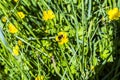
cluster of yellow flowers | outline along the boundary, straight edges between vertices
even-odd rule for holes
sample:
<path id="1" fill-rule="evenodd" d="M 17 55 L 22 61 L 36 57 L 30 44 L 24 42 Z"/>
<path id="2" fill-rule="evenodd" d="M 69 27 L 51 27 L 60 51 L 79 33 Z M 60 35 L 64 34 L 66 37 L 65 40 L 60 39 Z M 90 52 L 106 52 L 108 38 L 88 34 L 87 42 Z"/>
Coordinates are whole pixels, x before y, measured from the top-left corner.
<path id="1" fill-rule="evenodd" d="M 53 19 L 55 16 L 52 10 L 47 10 L 49 11 L 43 11 L 43 20 L 48 21 L 46 20 Z"/>
<path id="2" fill-rule="evenodd" d="M 118 20 L 120 16 L 120 12 L 118 8 L 116 8 L 118 7 L 114 8 L 108 11 L 108 15 L 110 20 Z"/>
<path id="3" fill-rule="evenodd" d="M 18 56 L 19 54 L 19 46 L 23 45 L 22 44 L 22 41 L 20 40 L 19 39 L 17 43 L 19 43 L 13 47 L 13 54 L 14 56 Z"/>
<path id="4" fill-rule="evenodd" d="M 68 42 L 67 33 L 65 32 L 59 32 L 55 39 L 56 39 L 56 40 L 59 44 L 63 44 Z M 46 21 L 50 19 L 53 19 L 55 16 L 52 10 L 46 10 L 48 11 L 43 11 L 43 19 Z"/>
<path id="5" fill-rule="evenodd" d="M 118 8 L 114 8 L 108 11 L 108 15 L 110 20 L 118 20 L 120 16 L 120 12 Z M 63 44 L 68 42 L 68 40 L 67 33 L 65 32 L 59 32 L 55 39 L 56 39 L 56 40 L 59 44 Z M 43 11 L 43 19 L 46 21 L 50 19 L 53 19 L 55 16 L 53 12 L 51 11 L 53 10 L 49 10 L 47 11 Z M 11 23 L 8 24 L 9 31 L 10 33 L 14 33 L 18 32 L 17 28 Z M 17 56 L 19 53 L 19 47 L 17 46 L 22 44 L 22 42 L 20 41 L 18 41 L 18 45 L 17 44 L 14 48 L 13 46 L 13 54 Z M 19 12 L 17 13 L 20 18 L 23 19 L 25 16 L 26 15 L 22 12 Z M 2 17 L 2 21 L 5 22 L 6 22 L 7 18 L 6 20 L 6 17 Z M 38 78 L 37 76 L 35 80 L 43 80 L 39 78 L 42 78 L 38 76 Z M 19 0 L 14 0 L 17 1 Z"/>
<path id="6" fill-rule="evenodd" d="M 56 40 L 59 44 L 63 44 L 68 42 L 68 40 L 67 33 L 65 32 L 59 32 L 55 39 L 56 39 Z"/>
<path id="7" fill-rule="evenodd" d="M 15 27 L 16 26 L 11 23 L 8 24 L 9 32 L 12 33 L 17 33 L 18 31 L 19 30 Z M 17 13 L 20 18 L 23 19 L 25 16 L 26 15 L 22 12 L 19 12 Z M 4 22 L 6 22 L 6 17 L 3 17 L 2 20 Z"/>

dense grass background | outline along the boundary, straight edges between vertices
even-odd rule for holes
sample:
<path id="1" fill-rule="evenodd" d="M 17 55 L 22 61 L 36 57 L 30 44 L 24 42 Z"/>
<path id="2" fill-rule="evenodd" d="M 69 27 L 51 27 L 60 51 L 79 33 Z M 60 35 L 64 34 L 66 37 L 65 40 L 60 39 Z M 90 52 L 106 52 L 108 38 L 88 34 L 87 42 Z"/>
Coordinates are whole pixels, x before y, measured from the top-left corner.
<path id="1" fill-rule="evenodd" d="M 119 70 L 120 66 L 119 51 L 119 42 L 120 44 L 119 37 L 120 21 L 110 21 L 107 14 L 108 10 L 112 9 L 112 8 L 116 7 L 120 8 L 120 0 L 19 0 L 18 2 L 14 2 L 14 0 L 0 0 L 0 18 L 1 16 L 0 25 L 0 80 L 34 80 L 38 76 L 44 76 L 44 80 L 119 80 L 120 73 Z M 67 32 L 69 40 L 67 44 L 60 45 L 55 41 L 55 37 L 60 31 Z M 45 21 L 43 19 L 43 11 L 47 10 L 51 10 L 55 13 L 55 18 L 51 20 Z M 18 40 L 22 40 L 22 45 L 20 46 L 19 55 L 15 56 L 11 53 L 14 46 L 18 44 Z M 15 34 L 9 33 L 8 28 L 8 23 L 11 23 L 15 25 L 19 31 Z M 25 18 L 21 19 L 19 17 L 16 13 L 22 11 L 26 15 Z M 7 22 L 3 22 L 1 18 L 5 16 L 7 18 Z"/>

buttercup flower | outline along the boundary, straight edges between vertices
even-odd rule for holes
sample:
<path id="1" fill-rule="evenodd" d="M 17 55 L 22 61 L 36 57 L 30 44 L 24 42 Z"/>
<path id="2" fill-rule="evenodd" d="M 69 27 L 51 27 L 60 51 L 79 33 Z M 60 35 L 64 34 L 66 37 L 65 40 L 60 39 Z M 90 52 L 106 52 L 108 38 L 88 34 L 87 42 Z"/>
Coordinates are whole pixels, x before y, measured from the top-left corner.
<path id="1" fill-rule="evenodd" d="M 13 55 L 18 56 L 19 54 L 19 48 L 17 44 L 14 48 L 13 46 Z"/>
<path id="2" fill-rule="evenodd" d="M 67 33 L 65 32 L 60 32 L 59 31 L 58 36 L 56 36 L 55 40 L 56 38 L 56 40 L 59 44 L 63 44 L 68 42 Z"/>
<path id="3" fill-rule="evenodd" d="M 14 0 L 14 2 L 18 2 L 18 0 Z"/>
<path id="4" fill-rule="evenodd" d="M 53 19 L 55 16 L 53 12 L 51 11 L 53 10 L 48 10 L 49 19 Z"/>
<path id="5" fill-rule="evenodd" d="M 44 76 L 38 76 L 34 79 L 37 80 L 44 80 Z"/>
<path id="6" fill-rule="evenodd" d="M 43 19 L 46 21 L 50 19 L 53 19 L 55 16 L 52 10 L 47 10 L 49 11 L 43 11 Z"/>
<path id="7" fill-rule="evenodd" d="M 18 32 L 17 28 L 11 23 L 8 24 L 9 31 L 10 33 L 14 33 Z"/>
<path id="8" fill-rule="evenodd" d="M 3 16 L 1 20 L 3 21 L 1 22 L 6 22 L 7 20 L 8 19 L 4 16 L 4 18 Z"/>
<path id="9" fill-rule="evenodd" d="M 43 18 L 46 22 L 49 18 L 48 17 L 47 11 L 43 11 Z"/>
<path id="10" fill-rule="evenodd" d="M 108 11 L 108 15 L 110 20 L 118 20 L 120 16 L 120 12 L 118 8 L 114 8 Z"/>
<path id="11" fill-rule="evenodd" d="M 21 12 L 17 12 L 18 16 L 22 19 L 26 16 L 25 15 L 24 13 L 20 11 Z"/>
<path id="12" fill-rule="evenodd" d="M 18 40 L 18 45 L 21 46 L 22 45 L 22 41 L 20 40 Z"/>

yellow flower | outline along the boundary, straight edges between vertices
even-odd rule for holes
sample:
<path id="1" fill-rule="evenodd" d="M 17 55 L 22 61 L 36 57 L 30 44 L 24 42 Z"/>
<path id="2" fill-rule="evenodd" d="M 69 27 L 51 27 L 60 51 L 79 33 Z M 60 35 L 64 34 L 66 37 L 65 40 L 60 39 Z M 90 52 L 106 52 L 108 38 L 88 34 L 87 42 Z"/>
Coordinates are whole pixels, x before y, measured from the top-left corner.
<path id="1" fill-rule="evenodd" d="M 18 40 L 18 45 L 21 46 L 22 45 L 22 41 L 20 40 Z"/>
<path id="2" fill-rule="evenodd" d="M 13 55 L 18 56 L 19 54 L 19 48 L 17 44 L 14 48 L 13 46 Z"/>
<path id="3" fill-rule="evenodd" d="M 8 19 L 4 16 L 4 18 L 3 16 L 1 20 L 3 21 L 1 22 L 6 22 L 7 20 Z"/>
<path id="4" fill-rule="evenodd" d="M 91 70 L 94 71 L 95 67 L 93 66 L 91 66 Z"/>
<path id="5" fill-rule="evenodd" d="M 34 79 L 37 80 L 44 80 L 44 76 L 38 76 Z"/>
<path id="6" fill-rule="evenodd" d="M 14 2 L 18 2 L 18 0 L 14 0 Z"/>
<path id="7" fill-rule="evenodd" d="M 108 15 L 110 20 L 118 20 L 120 16 L 120 12 L 118 8 L 114 8 L 108 11 Z"/>
<path id="8" fill-rule="evenodd" d="M 24 13 L 20 11 L 21 12 L 17 12 L 18 16 L 22 19 L 26 16 L 25 15 Z"/>
<path id="9" fill-rule="evenodd" d="M 53 19 L 55 16 L 53 12 L 51 11 L 53 10 L 48 10 L 49 19 Z"/>
<path id="10" fill-rule="evenodd" d="M 55 40 L 56 38 L 56 42 L 57 40 L 59 44 L 63 44 L 68 42 L 67 33 L 65 32 L 60 32 L 59 31 L 58 36 L 56 36 Z"/>
<path id="11" fill-rule="evenodd" d="M 52 10 L 47 10 L 49 11 L 43 11 L 43 20 L 48 21 L 46 20 L 53 19 L 55 16 Z"/>
<path id="12" fill-rule="evenodd" d="M 18 32 L 17 28 L 11 23 L 8 24 L 9 31 L 10 33 L 14 33 Z"/>
<path id="13" fill-rule="evenodd" d="M 43 18 L 46 22 L 49 18 L 47 17 L 49 17 L 47 13 L 47 11 L 43 11 Z"/>

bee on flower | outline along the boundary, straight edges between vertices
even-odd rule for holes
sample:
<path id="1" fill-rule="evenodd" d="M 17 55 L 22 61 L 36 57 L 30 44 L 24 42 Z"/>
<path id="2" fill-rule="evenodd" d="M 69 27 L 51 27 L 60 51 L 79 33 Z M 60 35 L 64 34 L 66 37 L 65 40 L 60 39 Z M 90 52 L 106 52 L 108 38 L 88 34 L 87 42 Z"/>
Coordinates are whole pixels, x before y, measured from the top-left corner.
<path id="1" fill-rule="evenodd" d="M 108 14 L 110 20 L 118 20 L 120 16 L 120 12 L 118 8 L 116 8 L 118 7 L 114 8 L 110 10 L 109 10 L 107 14 Z"/>
<path id="2" fill-rule="evenodd" d="M 18 12 L 17 11 L 18 16 L 22 19 L 26 16 L 25 15 L 22 11 Z"/>
<path id="3" fill-rule="evenodd" d="M 47 10 L 49 11 L 43 11 L 43 20 L 48 21 L 46 20 L 52 19 L 56 16 L 55 15 L 52 10 Z"/>
<path id="4" fill-rule="evenodd" d="M 67 33 L 65 32 L 59 32 L 55 39 L 56 39 L 56 40 L 59 44 L 63 44 L 68 42 L 68 40 Z"/>
<path id="5" fill-rule="evenodd" d="M 18 56 L 19 54 L 19 48 L 17 44 L 14 48 L 13 46 L 13 54 L 14 56 Z"/>
<path id="6" fill-rule="evenodd" d="M 17 33 L 18 31 L 18 29 L 11 23 L 8 24 L 9 32 L 12 33 Z"/>

